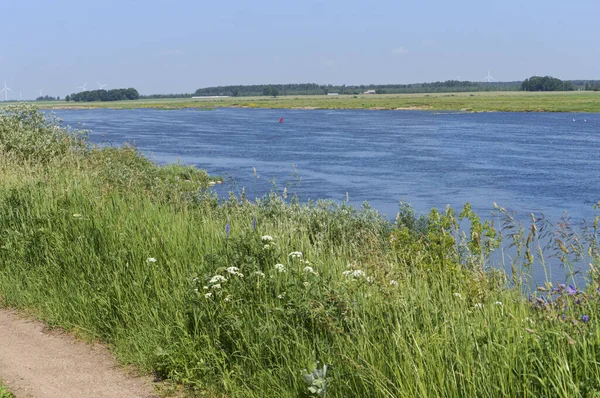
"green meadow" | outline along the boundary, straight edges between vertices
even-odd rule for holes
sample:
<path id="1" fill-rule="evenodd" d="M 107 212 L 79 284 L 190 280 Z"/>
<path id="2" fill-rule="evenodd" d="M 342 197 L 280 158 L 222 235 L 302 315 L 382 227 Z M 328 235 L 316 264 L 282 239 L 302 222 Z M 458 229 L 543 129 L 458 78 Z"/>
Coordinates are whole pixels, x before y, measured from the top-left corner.
<path id="1" fill-rule="evenodd" d="M 171 109 L 196 108 L 212 109 L 222 107 L 272 108 L 281 109 L 299 108 L 338 109 L 373 109 L 384 110 L 409 109 L 461 111 L 477 112 L 494 111 L 521 112 L 600 112 L 600 92 L 586 91 L 574 91 L 572 92 L 488 92 L 466 93 L 404 94 L 317 96 L 247 97 L 211 98 L 199 99 L 156 99 L 129 101 L 75 103 L 62 101 L 36 102 L 38 106 L 49 109 L 80 108 L 110 108 L 123 109 L 146 108 Z"/>
<path id="2" fill-rule="evenodd" d="M 577 285 L 572 280 L 547 282 L 531 290 L 527 271 L 544 264 L 542 231 L 521 225 L 499 206 L 498 223 L 484 222 L 467 205 L 462 209 L 439 209 L 418 217 L 408 205 L 400 203 L 397 217 L 391 222 L 365 204 L 361 209 L 326 201 L 299 203 L 291 192 L 276 190 L 259 199 L 232 196 L 220 201 L 209 188 L 214 181 L 205 171 L 181 165 L 157 166 L 131 147 L 94 147 L 82 133 L 64 130 L 32 106 L 20 106 L 0 110 L 0 298 L 2 305 L 29 311 L 51 324 L 106 343 L 122 362 L 183 386 L 191 397 L 600 397 L 600 318 L 598 217 L 581 236 L 571 232 L 556 235 L 552 250 L 567 269 L 582 255 L 590 265 L 583 284 Z M 573 94 L 489 97 L 489 101 L 544 101 L 568 104 L 567 98 L 591 104 L 595 95 Z M 322 100 L 328 104 L 364 101 L 367 108 L 380 104 L 419 106 L 424 97 L 405 99 L 385 96 Z M 263 99 L 262 105 L 321 105 L 316 98 L 290 99 Z M 515 251 L 505 264 L 493 264 L 489 256 L 504 243 Z M 441 104 L 472 100 L 468 96 L 438 97 Z"/>

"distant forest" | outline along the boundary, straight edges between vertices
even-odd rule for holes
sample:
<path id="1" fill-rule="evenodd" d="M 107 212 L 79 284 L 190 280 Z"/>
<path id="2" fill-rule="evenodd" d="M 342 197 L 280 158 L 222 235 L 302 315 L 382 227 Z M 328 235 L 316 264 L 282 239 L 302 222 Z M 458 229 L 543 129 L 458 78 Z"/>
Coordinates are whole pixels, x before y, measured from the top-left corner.
<path id="1" fill-rule="evenodd" d="M 533 76 L 524 81 L 502 82 L 477 82 L 450 80 L 441 82 L 406 84 L 368 85 L 321 85 L 313 83 L 294 84 L 237 85 L 209 87 L 197 89 L 194 93 L 141 95 L 139 99 L 184 98 L 195 96 L 228 96 L 233 97 L 266 96 L 307 95 L 324 95 L 336 93 L 342 95 L 356 95 L 373 90 L 378 94 L 470 92 L 497 91 L 568 91 L 575 90 L 600 91 L 600 80 L 569 80 L 563 81 L 547 76 L 543 77 Z"/>
<path id="2" fill-rule="evenodd" d="M 105 90 L 104 89 L 98 90 L 84 91 L 65 96 L 65 101 L 84 102 L 107 101 L 134 100 L 139 99 L 139 92 L 134 88 Z"/>
<path id="3" fill-rule="evenodd" d="M 489 91 L 517 91 L 521 89 L 521 82 L 498 82 L 486 83 L 450 80 L 442 82 L 407 84 L 369 85 L 321 85 L 312 83 L 298 84 L 245 85 L 208 87 L 196 90 L 194 96 L 208 96 L 223 95 L 236 97 L 241 96 L 252 96 L 271 95 L 274 89 L 279 95 L 325 95 L 331 93 L 359 95 L 366 91 L 374 90 L 378 94 L 419 93 L 454 92 Z"/>

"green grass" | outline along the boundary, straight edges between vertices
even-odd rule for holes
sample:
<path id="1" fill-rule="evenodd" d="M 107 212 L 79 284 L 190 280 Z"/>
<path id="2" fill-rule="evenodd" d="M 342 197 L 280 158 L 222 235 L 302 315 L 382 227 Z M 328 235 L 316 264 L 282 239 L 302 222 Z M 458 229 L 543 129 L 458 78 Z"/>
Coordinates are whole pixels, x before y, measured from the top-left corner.
<path id="1" fill-rule="evenodd" d="M 361 95 L 356 96 L 346 95 L 336 97 L 326 96 L 286 96 L 274 98 L 264 97 L 247 97 L 212 99 L 156 99 L 131 101 L 80 103 L 57 101 L 36 103 L 41 107 L 51 109 L 74 108 L 109 108 L 124 109 L 143 108 L 176 109 L 188 108 L 211 109 L 222 107 L 277 108 L 285 109 L 296 108 L 341 109 L 413 109 L 436 110 L 469 111 L 477 112 L 490 111 L 533 112 L 600 112 L 600 92 L 494 92 L 460 93 L 404 94 Z"/>
<path id="2" fill-rule="evenodd" d="M 1 379 L 0 380 L 0 398 L 14 398 L 14 396 L 4 385 Z"/>
<path id="3" fill-rule="evenodd" d="M 155 166 L 131 148 L 97 149 L 76 141 L 65 149 L 60 131 L 50 125 L 36 130 L 47 151 L 37 152 L 0 127 L 0 296 L 5 305 L 33 310 L 44 320 L 107 342 L 122 362 L 135 364 L 143 370 L 185 385 L 194 396 L 263 397 L 325 396 L 330 397 L 502 396 L 600 397 L 600 304 L 596 272 L 591 272 L 589 285 L 571 296 L 566 287 L 534 293 L 530 301 L 522 289 L 520 269 L 526 269 L 538 242 L 537 232 L 513 228 L 512 238 L 520 253 L 514 260 L 515 271 L 511 276 L 489 268 L 488 256 L 502 237 L 489 223 L 482 223 L 467 205 L 459 215 L 449 209 L 419 218 L 404 204 L 392 224 L 367 207 L 357 210 L 342 203 L 319 202 L 302 205 L 275 192 L 256 201 L 233 197 L 221 204 L 209 190 L 206 173 Z M 594 270 L 599 267 L 597 221 L 590 235 L 573 241 L 573 236 L 561 237 L 565 265 L 578 251 L 591 253 Z M 16 127 L 13 110 L 0 118 L 0 125 Z M 460 222 L 472 225 L 464 236 L 458 231 Z M 551 294 L 553 302 L 540 299 Z M 48 152 L 56 156 L 38 158 Z"/>

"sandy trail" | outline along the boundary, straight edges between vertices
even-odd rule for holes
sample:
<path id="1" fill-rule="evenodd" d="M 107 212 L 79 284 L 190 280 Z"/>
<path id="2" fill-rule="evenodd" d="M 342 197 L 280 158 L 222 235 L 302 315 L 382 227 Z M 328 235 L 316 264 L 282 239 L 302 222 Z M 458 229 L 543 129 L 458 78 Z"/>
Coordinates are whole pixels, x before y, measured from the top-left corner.
<path id="1" fill-rule="evenodd" d="M 6 385 L 17 397 L 50 398 L 59 397 L 94 398 L 109 397 L 156 397 L 151 378 L 128 375 L 118 364 L 105 347 L 97 344 L 88 344 L 78 340 L 67 334 L 49 332 L 43 323 L 21 318 L 13 311 L 0 308 L 0 378 L 4 380 Z"/>

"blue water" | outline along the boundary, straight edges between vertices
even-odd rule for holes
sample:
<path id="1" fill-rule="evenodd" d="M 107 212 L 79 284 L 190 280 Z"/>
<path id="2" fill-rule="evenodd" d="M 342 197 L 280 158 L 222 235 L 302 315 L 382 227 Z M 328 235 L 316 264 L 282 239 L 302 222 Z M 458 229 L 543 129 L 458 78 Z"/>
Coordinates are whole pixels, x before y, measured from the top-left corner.
<path id="1" fill-rule="evenodd" d="M 600 114 L 530 113 L 444 113 L 417 111 L 290 110 L 219 109 L 214 111 L 172 110 L 67 110 L 54 112 L 69 125 L 91 130 L 91 141 L 106 144 L 131 143 L 160 163 L 179 161 L 199 166 L 212 174 L 225 176 L 226 188 L 239 192 L 243 186 L 248 196 L 260 196 L 272 189 L 272 180 L 281 189 L 290 184 L 288 191 L 302 198 L 346 200 L 346 192 L 352 203 L 360 204 L 365 200 L 389 217 L 394 217 L 400 200 L 408 201 L 419 212 L 427 212 L 431 207 L 444 208 L 448 203 L 457 209 L 469 201 L 480 215 L 488 214 L 495 202 L 522 215 L 543 213 L 555 219 L 567 210 L 574 219 L 593 215 L 593 204 L 600 200 Z"/>

